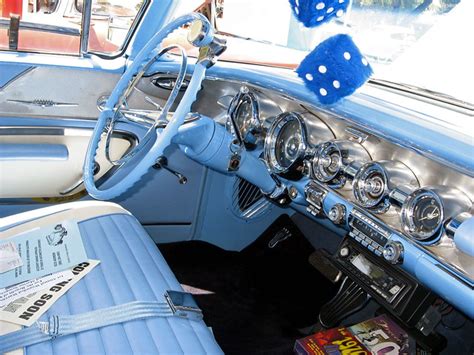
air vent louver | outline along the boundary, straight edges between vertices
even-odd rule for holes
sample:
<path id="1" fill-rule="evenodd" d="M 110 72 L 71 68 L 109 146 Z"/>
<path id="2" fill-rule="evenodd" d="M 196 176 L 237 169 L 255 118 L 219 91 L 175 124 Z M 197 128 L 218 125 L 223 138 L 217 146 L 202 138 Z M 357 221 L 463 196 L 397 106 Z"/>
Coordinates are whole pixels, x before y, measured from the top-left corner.
<path id="1" fill-rule="evenodd" d="M 259 215 L 265 211 L 269 205 L 269 203 L 264 197 L 264 196 L 258 187 L 245 180 L 240 178 L 236 178 L 234 184 L 232 200 L 233 206 L 234 211 L 241 217 L 246 218 L 250 218 L 255 217 Z"/>

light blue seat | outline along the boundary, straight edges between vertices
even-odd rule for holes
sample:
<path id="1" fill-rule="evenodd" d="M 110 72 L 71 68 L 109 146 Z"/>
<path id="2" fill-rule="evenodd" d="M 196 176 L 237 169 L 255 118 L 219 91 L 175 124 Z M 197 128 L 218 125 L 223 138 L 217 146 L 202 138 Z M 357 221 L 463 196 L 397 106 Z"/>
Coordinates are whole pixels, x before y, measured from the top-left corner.
<path id="1" fill-rule="evenodd" d="M 112 213 L 85 219 L 78 224 L 89 259 L 99 259 L 101 263 L 54 304 L 47 313 L 40 318 L 43 319 L 52 314 L 66 315 L 77 314 L 137 300 L 148 301 L 164 301 L 165 290 L 183 290 L 155 244 L 135 218 L 125 211 L 122 213 Z M 212 333 L 203 321 L 198 322 L 174 317 L 170 317 L 126 322 L 81 333 L 62 337 L 26 348 L 24 354 L 133 354 L 221 354 L 222 351 L 216 342 Z"/>

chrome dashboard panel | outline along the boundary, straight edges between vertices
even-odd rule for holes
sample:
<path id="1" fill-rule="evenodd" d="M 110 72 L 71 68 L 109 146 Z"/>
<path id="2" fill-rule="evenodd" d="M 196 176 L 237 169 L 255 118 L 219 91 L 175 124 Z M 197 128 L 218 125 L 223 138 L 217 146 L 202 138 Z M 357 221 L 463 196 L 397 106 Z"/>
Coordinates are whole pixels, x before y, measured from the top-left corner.
<path id="1" fill-rule="evenodd" d="M 322 137 L 309 137 L 309 143 L 313 145 L 334 139 L 354 141 L 358 139 L 355 135 L 363 135 L 365 138 L 362 145 L 369 153 L 373 161 L 388 160 L 398 160 L 410 168 L 418 179 L 420 186 L 445 185 L 453 184 L 467 195 L 474 201 L 474 179 L 463 171 L 450 167 L 429 157 L 430 151 L 425 155 L 413 146 L 392 141 L 364 127 L 360 127 L 346 117 L 338 116 L 329 112 L 323 111 L 319 108 L 289 97 L 283 94 L 246 83 L 249 87 L 253 89 L 258 99 L 266 101 L 271 100 L 272 104 L 267 103 L 266 107 L 271 106 L 274 110 L 269 110 L 261 107 L 261 119 L 268 122 L 275 116 L 275 112 L 296 112 L 302 115 L 307 125 L 308 132 L 312 132 L 312 126 L 322 127 L 322 125 L 328 128 L 330 133 Z M 225 118 L 226 109 L 216 103 L 219 98 L 226 96 L 234 96 L 242 84 L 226 80 L 209 79 L 203 82 L 203 90 L 199 93 L 198 100 L 193 106 L 193 110 L 201 113 L 210 117 L 220 117 Z M 342 190 L 341 195 L 347 197 L 352 193 Z M 323 130 L 315 128 L 315 131 L 321 132 Z"/>
<path id="2" fill-rule="evenodd" d="M 313 131 L 319 132 L 319 136 L 308 134 L 308 146 L 314 150 L 323 142 L 335 140 L 349 141 L 360 144 L 368 153 L 373 161 L 393 161 L 408 168 L 418 181 L 410 181 L 416 186 L 450 186 L 458 189 L 474 202 L 474 178 L 463 169 L 438 158 L 433 152 L 420 150 L 418 146 L 392 139 L 369 127 L 362 125 L 348 117 L 337 114 L 330 109 L 324 109 L 294 98 L 285 93 L 261 87 L 250 82 L 243 83 L 255 94 L 260 103 L 264 102 L 260 111 L 260 118 L 265 126 L 269 127 L 277 114 L 283 112 L 295 112 L 303 117 L 309 133 L 313 125 L 319 126 Z M 409 243 L 415 248 L 437 260 L 443 269 L 472 288 L 474 284 L 474 259 L 456 248 L 444 232 L 439 239 L 432 245 L 419 244 L 404 233 L 400 221 L 400 210 L 394 207 L 389 208 L 385 213 L 376 214 L 359 206 L 353 194 L 351 184 L 347 183 L 343 188 L 336 188 L 317 182 L 324 188 L 350 205 L 355 206 L 373 219 L 387 227 L 393 234 Z M 231 101 L 225 98 L 231 98 L 238 93 L 243 82 L 212 78 L 208 78 L 205 82 L 193 109 L 222 123 L 225 122 L 227 108 L 222 103 Z M 289 184 L 299 185 L 304 195 L 304 186 L 311 180 L 309 176 L 305 176 L 298 181 L 288 181 Z M 301 212 L 306 208 L 296 207 Z M 324 131 L 328 132 L 321 136 Z M 320 128 L 325 126 L 326 130 Z"/>

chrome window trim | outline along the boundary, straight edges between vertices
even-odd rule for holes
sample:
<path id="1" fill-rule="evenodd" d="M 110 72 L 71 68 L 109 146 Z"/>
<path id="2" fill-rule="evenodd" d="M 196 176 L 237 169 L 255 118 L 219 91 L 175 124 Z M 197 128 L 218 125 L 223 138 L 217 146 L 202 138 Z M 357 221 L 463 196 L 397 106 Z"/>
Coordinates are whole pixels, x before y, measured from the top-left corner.
<path id="1" fill-rule="evenodd" d="M 108 54 L 100 52 L 89 51 L 86 53 L 95 55 L 103 59 L 109 60 L 114 59 L 120 57 L 124 54 L 128 47 L 133 36 L 138 28 L 139 23 L 142 21 L 144 15 L 148 9 L 149 5 L 151 4 L 151 0 L 144 0 L 142 5 L 137 13 L 133 22 L 121 47 L 117 52 Z"/>
<path id="2" fill-rule="evenodd" d="M 92 0 L 84 0 L 83 5 L 81 25 L 81 29 L 80 48 L 79 53 L 82 57 L 86 55 L 88 51 L 88 47 L 90 31 L 91 20 L 92 10 Z"/>

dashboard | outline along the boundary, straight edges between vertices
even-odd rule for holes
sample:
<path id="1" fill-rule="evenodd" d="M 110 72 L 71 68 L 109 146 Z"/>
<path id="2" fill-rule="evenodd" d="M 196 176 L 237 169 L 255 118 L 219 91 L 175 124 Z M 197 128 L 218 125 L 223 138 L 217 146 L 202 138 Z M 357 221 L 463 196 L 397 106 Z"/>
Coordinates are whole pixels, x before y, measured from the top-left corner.
<path id="1" fill-rule="evenodd" d="M 448 166 L 431 154 L 418 150 L 408 142 L 395 142 L 364 127 L 357 125 L 350 119 L 293 98 L 287 95 L 248 84 L 243 86 L 218 80 L 206 82 L 207 89 L 198 102 L 196 109 L 218 119 L 243 142 L 246 149 L 259 156 L 265 163 L 269 172 L 290 190 L 293 208 L 320 222 L 327 221 L 375 257 L 410 270 L 410 274 L 416 274 L 415 258 L 429 258 L 437 270 L 442 271 L 442 275 L 425 275 L 437 285 L 443 276 L 452 279 L 470 293 L 474 285 L 474 256 L 461 238 L 456 239 L 458 229 L 468 220 L 472 219 L 474 179 L 463 172 Z M 210 95 L 217 93 L 221 95 L 218 100 L 220 110 L 209 108 Z"/>
<path id="2" fill-rule="evenodd" d="M 364 253 L 363 257 L 353 256 L 354 265 L 369 260 L 389 274 L 391 268 L 402 270 L 413 278 L 404 284 L 403 292 L 416 289 L 415 284 L 420 283 L 473 318 L 474 256 L 468 245 L 472 243 L 472 232 L 465 234 L 473 220 L 474 181 L 472 164 L 464 148 L 473 146 L 448 130 L 441 134 L 439 122 L 419 121 L 420 117 L 413 111 L 414 103 L 405 100 L 402 107 L 376 97 L 354 95 L 352 100 L 333 107 L 319 107 L 291 78 L 259 71 L 259 73 L 218 71 L 216 67 L 205 80 L 192 110 L 213 119 L 225 127 L 241 143 L 245 150 L 262 161 L 274 179 L 286 187 L 291 200 L 290 207 L 344 237 L 341 245 L 349 240 L 352 250 Z M 418 100 L 415 107 L 422 111 L 427 105 Z M 153 88 L 142 87 L 144 91 L 158 97 Z M 160 75 L 169 76 L 175 68 L 170 66 L 170 70 Z M 438 146 L 433 143 L 439 136 L 443 139 Z"/>

